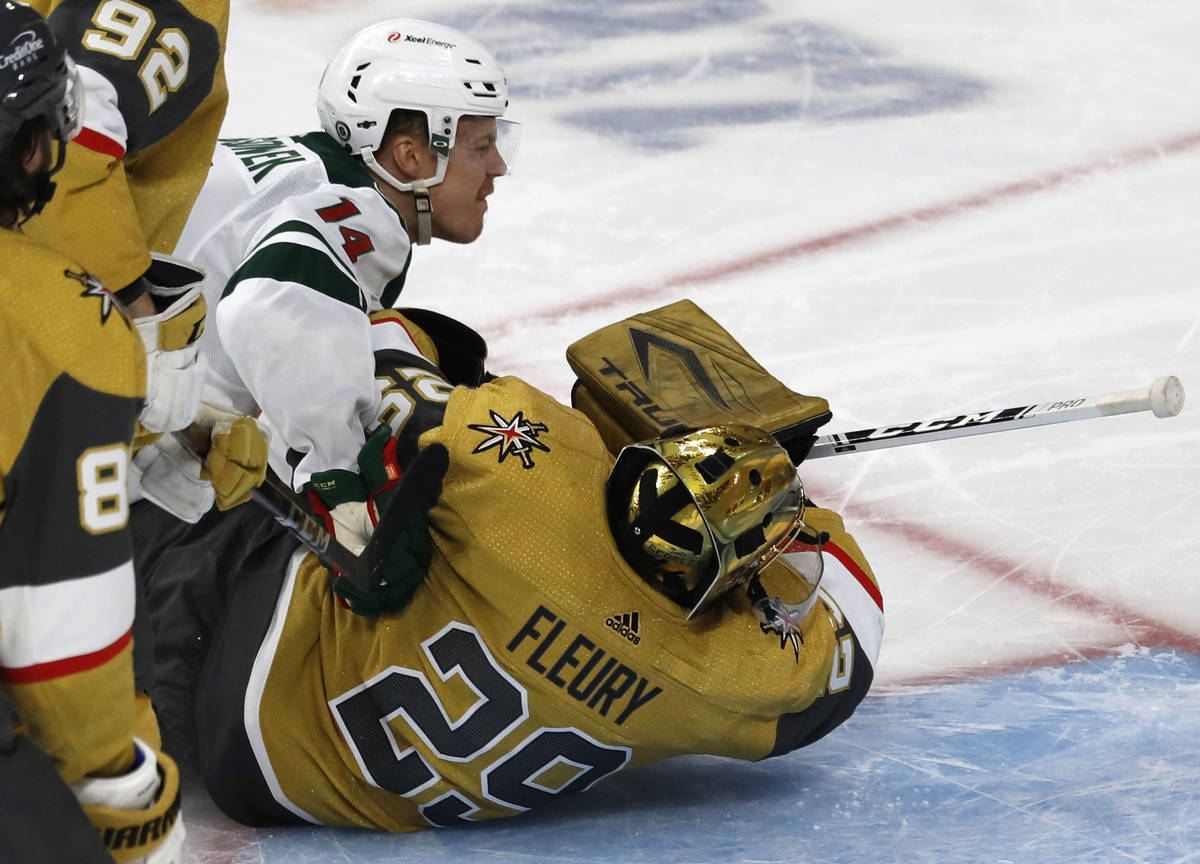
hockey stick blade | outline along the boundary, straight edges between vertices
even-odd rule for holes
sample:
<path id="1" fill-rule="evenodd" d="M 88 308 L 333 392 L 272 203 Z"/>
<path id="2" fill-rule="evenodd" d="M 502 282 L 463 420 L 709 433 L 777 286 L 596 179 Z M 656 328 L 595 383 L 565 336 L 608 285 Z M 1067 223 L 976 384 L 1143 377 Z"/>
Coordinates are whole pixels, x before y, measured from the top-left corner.
<path id="1" fill-rule="evenodd" d="M 393 501 L 382 514 L 367 545 L 360 554 L 355 555 L 330 535 L 322 520 L 314 514 L 306 498 L 293 490 L 269 471 L 261 487 L 252 490 L 251 497 L 326 564 L 337 569 L 356 586 L 369 592 L 379 588 L 381 571 L 386 560 L 392 537 L 403 524 L 419 512 L 429 509 L 440 495 L 442 478 L 448 467 L 448 452 L 442 444 L 434 444 L 421 450 L 399 481 Z"/>
<path id="2" fill-rule="evenodd" d="M 1182 409 L 1185 397 L 1183 386 L 1176 376 L 1165 376 L 1155 380 L 1149 388 L 1110 394 L 1092 399 L 1082 398 L 959 415 L 935 420 L 920 420 L 898 425 L 877 427 L 817 437 L 805 460 L 926 442 L 1121 414 L 1150 411 L 1160 418 L 1176 416 Z"/>
<path id="3" fill-rule="evenodd" d="M 392 501 L 381 515 L 372 535 L 360 556 L 365 565 L 361 572 L 364 581 L 354 581 L 358 587 L 371 591 L 379 588 L 381 571 L 397 531 L 411 518 L 430 509 L 441 495 L 442 480 L 449 466 L 448 450 L 443 444 L 435 443 L 421 449 L 416 457 L 404 472 L 396 487 Z"/>

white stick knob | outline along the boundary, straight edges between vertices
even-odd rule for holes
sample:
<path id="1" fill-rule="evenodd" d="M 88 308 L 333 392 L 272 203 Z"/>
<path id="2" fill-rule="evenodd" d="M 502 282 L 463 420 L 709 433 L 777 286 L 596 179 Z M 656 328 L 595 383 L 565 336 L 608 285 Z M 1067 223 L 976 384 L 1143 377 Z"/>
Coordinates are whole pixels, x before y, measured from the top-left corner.
<path id="1" fill-rule="evenodd" d="M 1161 418 L 1177 416 L 1182 410 L 1185 399 L 1184 389 L 1179 379 L 1175 375 L 1157 378 L 1150 387 L 1150 406 L 1155 416 Z"/>

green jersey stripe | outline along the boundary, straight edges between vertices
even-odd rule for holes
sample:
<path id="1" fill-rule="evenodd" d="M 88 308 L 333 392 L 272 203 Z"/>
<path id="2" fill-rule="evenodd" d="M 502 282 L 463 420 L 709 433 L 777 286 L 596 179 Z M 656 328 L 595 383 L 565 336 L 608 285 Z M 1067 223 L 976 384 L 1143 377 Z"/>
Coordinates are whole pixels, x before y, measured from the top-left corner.
<path id="1" fill-rule="evenodd" d="M 223 294 L 227 297 L 243 280 L 263 278 L 281 282 L 294 282 L 366 312 L 366 304 L 358 283 L 348 277 L 330 257 L 322 252 L 305 246 L 283 242 L 279 242 L 257 250 L 232 275 Z"/>
<path id="2" fill-rule="evenodd" d="M 340 257 L 334 248 L 315 226 L 300 220 L 291 220 L 281 224 L 270 232 L 259 242 L 258 247 L 262 248 L 273 238 L 286 233 L 299 233 L 308 235 L 316 239 L 328 251 L 331 258 L 343 271 L 348 278 L 356 281 L 356 276 L 349 266 L 343 263 Z"/>

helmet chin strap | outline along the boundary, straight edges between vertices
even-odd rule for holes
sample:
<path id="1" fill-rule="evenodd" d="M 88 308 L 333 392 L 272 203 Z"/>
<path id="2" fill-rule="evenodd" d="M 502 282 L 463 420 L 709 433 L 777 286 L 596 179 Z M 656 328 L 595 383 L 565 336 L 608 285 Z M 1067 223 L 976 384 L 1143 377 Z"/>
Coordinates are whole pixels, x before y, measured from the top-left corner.
<path id="1" fill-rule="evenodd" d="M 431 228 L 432 206 L 427 187 L 423 183 L 413 185 L 414 203 L 417 215 L 417 245 L 428 245 L 431 241 Z"/>
<path id="2" fill-rule="evenodd" d="M 370 169 L 377 179 L 402 192 L 409 192 L 413 194 L 417 218 L 417 245 L 428 245 L 432 238 L 432 205 L 429 195 L 429 187 L 441 183 L 444 178 L 448 161 L 447 157 L 439 153 L 437 157 L 438 167 L 433 177 L 406 183 L 400 181 L 378 163 L 370 149 L 365 147 L 361 150 L 360 155 L 365 165 Z"/>

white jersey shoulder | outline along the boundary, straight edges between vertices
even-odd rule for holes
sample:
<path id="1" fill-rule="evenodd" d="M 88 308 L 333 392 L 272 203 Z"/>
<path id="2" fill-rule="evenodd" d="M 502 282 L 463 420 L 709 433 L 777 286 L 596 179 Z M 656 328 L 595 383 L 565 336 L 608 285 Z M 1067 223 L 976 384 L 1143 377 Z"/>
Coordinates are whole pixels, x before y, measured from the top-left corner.
<path id="1" fill-rule="evenodd" d="M 377 188 L 368 169 L 322 132 L 305 135 L 222 140 L 216 149 L 212 167 L 175 252 L 205 269 L 209 319 L 201 346 L 209 361 L 209 385 L 224 395 L 222 402 L 245 414 L 262 410 L 280 431 L 288 448 L 306 454 L 295 475 L 298 484 L 312 471 L 351 467 L 363 437 L 346 418 L 371 418 L 378 400 L 367 313 L 394 305 L 405 278 L 412 247 L 404 223 Z"/>
<path id="2" fill-rule="evenodd" d="M 206 297 L 211 311 L 226 291 L 229 279 L 254 250 L 255 246 L 281 224 L 297 220 L 306 222 L 327 237 L 332 256 L 344 262 L 361 285 L 369 308 L 395 301 L 412 247 L 402 221 L 377 189 L 367 169 L 321 132 L 301 136 L 284 136 L 220 140 L 215 150 L 211 169 L 174 253 L 201 266 L 206 271 Z"/>

